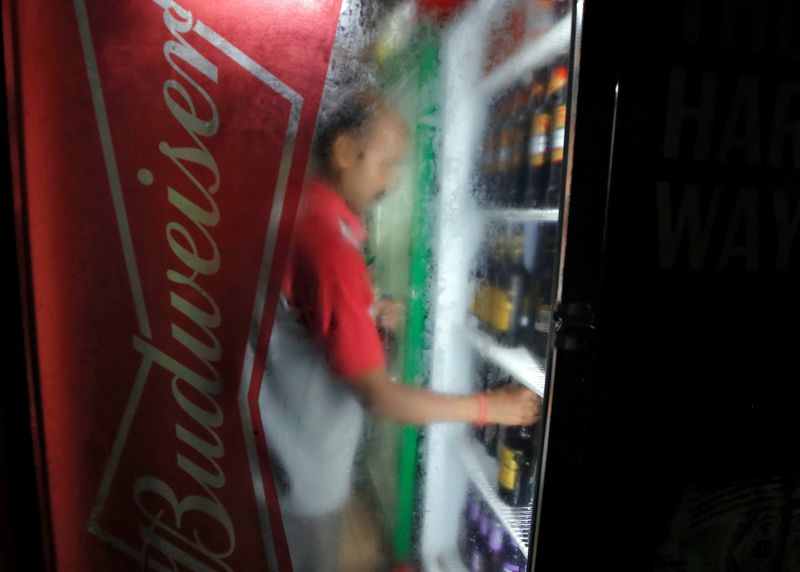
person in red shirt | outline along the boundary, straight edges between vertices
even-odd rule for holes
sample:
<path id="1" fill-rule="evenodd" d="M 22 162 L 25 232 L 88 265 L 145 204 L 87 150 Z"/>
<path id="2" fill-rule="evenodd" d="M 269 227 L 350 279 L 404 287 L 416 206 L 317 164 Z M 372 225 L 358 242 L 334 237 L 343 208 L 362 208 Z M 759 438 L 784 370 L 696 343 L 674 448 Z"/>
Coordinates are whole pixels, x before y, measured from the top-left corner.
<path id="1" fill-rule="evenodd" d="M 349 493 L 353 460 L 362 430 L 364 410 L 379 418 L 414 424 L 450 421 L 528 425 L 538 420 L 541 401 L 534 393 L 522 387 L 510 387 L 487 394 L 448 395 L 391 381 L 376 321 L 392 327 L 400 310 L 395 304 L 376 300 L 361 250 L 367 234 L 362 217 L 393 184 L 396 169 L 407 149 L 407 130 L 398 114 L 378 94 L 362 93 L 350 98 L 318 127 L 316 148 L 318 172 L 304 193 L 293 236 L 293 243 L 282 285 L 282 294 L 273 330 L 262 398 L 263 421 L 274 469 L 279 475 L 279 500 L 295 572 L 322 572 L 336 569 L 342 509 Z"/>

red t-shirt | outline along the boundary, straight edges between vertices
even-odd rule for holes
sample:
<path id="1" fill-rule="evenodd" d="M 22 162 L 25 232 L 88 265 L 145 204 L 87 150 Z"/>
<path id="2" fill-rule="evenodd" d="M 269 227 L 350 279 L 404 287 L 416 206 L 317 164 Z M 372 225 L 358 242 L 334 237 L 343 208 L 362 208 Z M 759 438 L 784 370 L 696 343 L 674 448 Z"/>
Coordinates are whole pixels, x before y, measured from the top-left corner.
<path id="1" fill-rule="evenodd" d="M 323 346 L 333 373 L 341 377 L 353 377 L 385 364 L 384 350 L 375 323 L 373 290 L 361 249 L 367 233 L 364 224 L 328 183 L 318 180 L 312 182 L 305 192 L 293 235 L 293 243 L 283 281 L 283 291 L 291 307 L 299 312 L 300 320 Z"/>

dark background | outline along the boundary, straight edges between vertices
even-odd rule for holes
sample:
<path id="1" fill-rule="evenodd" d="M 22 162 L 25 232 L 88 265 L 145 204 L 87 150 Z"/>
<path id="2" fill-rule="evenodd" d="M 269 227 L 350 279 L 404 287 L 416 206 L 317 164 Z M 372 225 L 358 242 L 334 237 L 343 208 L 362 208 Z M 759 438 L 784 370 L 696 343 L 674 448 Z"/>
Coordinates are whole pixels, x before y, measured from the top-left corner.
<path id="1" fill-rule="evenodd" d="M 47 509 L 37 494 L 37 475 L 34 462 L 34 433 L 31 420 L 37 413 L 31 407 L 27 382 L 20 280 L 9 144 L 7 89 L 0 91 L 0 174 L 3 192 L 0 198 L 0 258 L 5 269 L 6 283 L 4 291 L 3 341 L 4 345 L 3 360 L 4 371 L 0 383 L 0 571 L 31 570 L 43 570 L 46 557 L 41 524 Z M 6 60 L 0 62 L 4 82 Z M 0 27 L 5 40 L 5 27 Z M 5 46 L 4 42 L 0 47 L 1 52 Z"/>
<path id="2" fill-rule="evenodd" d="M 780 164 L 768 165 L 779 83 L 800 84 L 800 7 L 796 2 L 692 1 L 642 3 L 619 0 L 608 3 L 586 2 L 580 77 L 563 301 L 592 303 L 597 321 L 591 348 L 558 355 L 537 570 L 588 570 L 599 566 L 617 570 L 653 570 L 657 549 L 668 536 L 668 526 L 682 496 L 691 490 L 714 490 L 747 482 L 758 484 L 775 476 L 786 485 L 786 505 L 798 466 L 798 405 L 797 361 L 800 317 L 798 247 L 794 247 L 786 271 L 776 270 L 775 189 L 785 194 L 790 215 L 798 207 L 800 163 L 795 164 L 792 139 L 783 140 Z M 674 263 L 662 268 L 659 244 L 657 182 L 670 182 L 673 222 L 687 184 L 697 184 L 700 219 L 705 220 L 718 186 L 719 202 L 705 257 L 692 262 L 702 242 L 682 239 Z M 700 107 L 703 73 L 716 76 L 714 103 L 692 120 L 684 121 L 677 157 L 664 157 L 670 77 L 675 68 L 686 69 L 685 105 Z M 726 131 L 746 138 L 749 116 L 759 134 L 760 161 L 733 147 L 728 154 L 720 150 Z M 758 266 L 748 268 L 746 256 L 733 255 L 720 267 L 726 240 L 738 246 L 746 244 L 746 220 L 754 221 L 752 236 L 757 237 Z M 708 153 L 697 154 L 698 122 L 712 114 Z M 787 118 L 800 121 L 800 91 L 789 104 Z M 740 108 L 740 82 L 756 86 Z M 616 122 L 614 118 L 614 88 L 619 85 Z M 607 155 L 613 127 L 613 157 Z"/>

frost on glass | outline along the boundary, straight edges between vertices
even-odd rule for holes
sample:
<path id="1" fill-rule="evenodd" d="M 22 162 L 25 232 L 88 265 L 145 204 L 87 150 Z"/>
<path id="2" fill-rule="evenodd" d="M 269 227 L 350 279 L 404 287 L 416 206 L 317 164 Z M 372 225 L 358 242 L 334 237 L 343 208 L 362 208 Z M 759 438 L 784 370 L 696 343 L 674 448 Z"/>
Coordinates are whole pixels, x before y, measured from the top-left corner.
<path id="1" fill-rule="evenodd" d="M 452 392 L 494 391 L 510 384 L 521 384 L 543 395 L 551 342 L 563 176 L 569 35 L 569 8 L 564 2 L 475 2 L 461 20 L 448 26 L 443 44 L 442 147 L 439 175 L 441 200 L 435 245 L 437 266 L 431 385 Z M 529 427 L 434 427 L 429 432 L 424 530 L 421 543 L 423 554 L 446 554 L 454 528 L 462 562 L 470 569 L 499 569 L 501 559 L 507 569 L 524 566 L 529 547 L 543 436 L 541 420 Z"/>
<path id="2" fill-rule="evenodd" d="M 309 181 L 322 177 L 367 226 L 363 243 L 356 225 L 343 221 L 344 237 L 358 247 L 372 297 L 371 336 L 358 336 L 358 353 L 369 354 L 371 338 L 378 332 L 388 383 L 416 386 L 429 394 L 469 395 L 522 385 L 541 393 L 548 359 L 563 171 L 555 165 L 562 133 L 558 128 L 566 100 L 566 43 L 552 30 L 569 28 L 564 3 L 551 0 L 424 0 L 410 1 L 344 0 L 317 125 L 315 149 L 325 148 L 309 166 Z M 299 497 L 283 492 L 281 507 L 296 570 L 386 570 L 396 563 L 427 570 L 515 570 L 525 567 L 542 442 L 541 423 L 523 427 L 446 422 L 433 414 L 423 426 L 376 418 L 364 393 L 343 376 L 331 374 L 335 360 L 319 335 L 298 353 L 304 316 L 290 307 L 284 315 L 290 325 L 273 335 L 266 385 L 273 383 L 269 398 L 280 404 L 299 386 L 307 387 L 307 408 L 276 412 L 283 423 L 281 431 L 266 431 L 273 456 L 279 491 L 310 491 Z M 374 166 L 391 172 L 382 188 L 366 189 L 366 198 L 342 191 L 375 175 L 364 166 L 397 135 L 392 128 L 376 139 L 373 123 L 347 132 L 349 144 L 324 146 L 330 126 L 341 120 L 342 107 L 357 100 L 382 117 L 389 113 L 402 128 L 403 154 Z M 299 381 L 283 395 L 274 381 L 282 373 Z M 360 308 L 353 305 L 335 321 L 344 331 Z M 353 180 L 330 166 L 360 165 Z M 355 271 L 350 266 L 338 279 L 346 286 Z M 338 263 L 321 265 L 330 273 L 342 272 Z M 392 415 L 409 417 L 408 407 L 398 407 Z M 334 302 L 352 293 L 341 285 Z M 323 376 L 325 383 L 306 383 L 313 376 Z"/>

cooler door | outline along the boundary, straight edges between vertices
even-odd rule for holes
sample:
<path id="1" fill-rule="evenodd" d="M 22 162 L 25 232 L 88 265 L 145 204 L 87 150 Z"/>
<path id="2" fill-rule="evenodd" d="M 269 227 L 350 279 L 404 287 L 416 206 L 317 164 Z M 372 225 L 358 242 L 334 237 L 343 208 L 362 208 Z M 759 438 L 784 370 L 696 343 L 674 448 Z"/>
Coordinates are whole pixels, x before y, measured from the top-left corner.
<path id="1" fill-rule="evenodd" d="M 440 391 L 465 394 L 513 383 L 528 387 L 543 399 L 541 420 L 530 428 L 469 427 L 462 424 L 438 424 L 426 433 L 422 550 L 426 570 L 526 570 L 536 529 L 536 513 L 543 486 L 541 477 L 547 438 L 547 401 L 551 389 L 554 312 L 558 302 L 562 236 L 566 223 L 565 197 L 568 192 L 571 100 L 576 76 L 573 50 L 580 31 L 571 2 L 505 2 L 488 0 L 474 3 L 444 31 L 442 64 L 443 132 L 437 229 L 434 246 L 436 275 L 434 306 L 431 387 Z"/>

